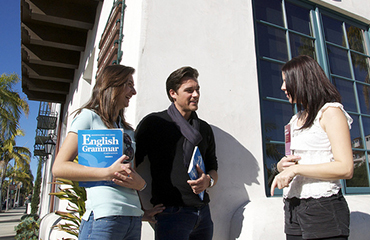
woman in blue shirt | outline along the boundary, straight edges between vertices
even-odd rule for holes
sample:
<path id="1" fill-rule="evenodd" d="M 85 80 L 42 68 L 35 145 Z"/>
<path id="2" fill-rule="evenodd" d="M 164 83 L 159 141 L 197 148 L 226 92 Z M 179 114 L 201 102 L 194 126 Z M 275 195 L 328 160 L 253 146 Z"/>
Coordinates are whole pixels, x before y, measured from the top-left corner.
<path id="1" fill-rule="evenodd" d="M 83 216 L 80 227 L 79 239 L 134 240 L 139 240 L 141 236 L 141 222 L 143 213 L 137 192 L 145 188 L 146 182 L 133 168 L 135 145 L 133 128 L 125 121 L 124 110 L 129 104 L 130 99 L 136 92 L 133 79 L 134 69 L 123 65 L 112 65 L 105 68 L 95 84 L 90 100 L 83 106 L 77 110 L 68 133 L 55 160 L 52 170 L 54 177 L 68 179 L 76 181 L 112 181 L 118 184 L 113 186 L 97 186 L 86 188 L 87 195 L 86 212 Z M 83 166 L 73 161 L 78 153 L 78 130 L 91 129 L 111 129 L 114 128 L 124 128 L 125 140 L 124 154 L 110 166 L 105 168 L 99 168 Z M 152 209 L 147 217 L 151 218 L 157 211 Z M 115 179 L 116 174 L 120 174 L 120 180 Z"/>

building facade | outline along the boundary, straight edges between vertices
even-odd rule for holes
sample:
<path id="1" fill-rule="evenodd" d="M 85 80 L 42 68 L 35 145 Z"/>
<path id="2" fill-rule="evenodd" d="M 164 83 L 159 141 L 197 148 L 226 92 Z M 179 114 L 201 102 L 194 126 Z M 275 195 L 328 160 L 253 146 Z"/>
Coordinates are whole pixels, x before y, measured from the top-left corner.
<path id="1" fill-rule="evenodd" d="M 60 107 L 59 116 L 57 151 L 68 131 L 72 118 L 71 113 L 88 100 L 99 69 L 107 58 L 107 64 L 118 63 L 134 67 L 136 71 L 134 77 L 137 95 L 133 97 L 126 112 L 127 119 L 134 127 L 148 113 L 165 109 L 170 103 L 165 92 L 165 80 L 172 71 L 183 66 L 192 66 L 198 70 L 201 93 L 198 115 L 209 123 L 214 131 L 219 165 L 219 180 L 217 185 L 210 190 L 212 216 L 215 225 L 214 240 L 239 239 L 285 239 L 283 228 L 283 201 L 280 193 L 273 197 L 269 196 L 269 183 L 272 169 L 284 154 L 284 140 L 283 127 L 293 114 L 292 108 L 281 90 L 281 66 L 292 57 L 303 54 L 310 55 L 318 61 L 341 94 L 345 108 L 354 120 L 351 131 L 355 161 L 361 160 L 363 164 L 356 164 L 354 177 L 350 180 L 342 181 L 343 189 L 351 211 L 351 239 L 367 239 L 370 216 L 369 144 L 365 137 L 370 136 L 370 61 L 370 2 L 366 0 L 306 0 L 225 0 L 215 1 L 197 0 L 179 1 L 159 0 L 155 1 L 137 0 L 116 1 L 110 0 L 101 1 L 85 0 L 75 1 L 77 6 L 69 5 L 70 8 L 84 8 L 83 13 L 91 17 L 70 16 L 43 10 L 48 9 L 46 0 L 22 0 L 22 7 L 31 9 L 27 20 L 22 13 L 22 25 L 28 33 L 28 42 L 22 40 L 22 48 L 28 57 L 22 60 L 23 89 L 30 99 L 58 103 Z M 43 184 L 41 213 L 42 217 L 57 209 L 65 209 L 66 203 L 51 198 L 48 194 L 52 189 L 50 184 Z M 49 19 L 45 25 L 75 30 L 77 35 L 59 35 L 68 39 L 62 44 L 33 25 Z M 48 57 L 43 55 L 33 46 L 37 44 L 50 49 L 50 53 L 69 54 L 59 61 L 58 54 Z M 153 228 L 147 222 L 143 226 L 143 239 L 153 239 Z M 54 157 L 50 157 L 44 168 L 44 181 L 52 179 L 50 168 Z M 123 6 L 116 20 L 117 28 L 109 29 L 110 18 L 115 14 L 115 9 Z M 142 193 L 145 207 L 149 206 L 150 188 Z M 116 37 L 111 45 L 105 39 L 107 28 Z M 138 170 L 150 181 L 147 164 L 143 164 Z M 42 75 L 48 67 L 55 68 L 53 73 Z M 61 76 L 51 76 L 58 71 Z M 68 11 L 61 7 L 59 11 Z"/>

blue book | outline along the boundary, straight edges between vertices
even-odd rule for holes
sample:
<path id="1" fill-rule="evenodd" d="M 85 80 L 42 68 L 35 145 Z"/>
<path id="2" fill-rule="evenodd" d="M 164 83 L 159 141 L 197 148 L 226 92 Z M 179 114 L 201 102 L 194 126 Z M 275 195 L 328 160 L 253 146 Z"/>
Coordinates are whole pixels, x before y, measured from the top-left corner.
<path id="1" fill-rule="evenodd" d="M 205 167 L 204 161 L 200 152 L 199 148 L 196 146 L 193 152 L 191 160 L 189 165 L 188 172 L 189 176 L 191 180 L 195 180 L 199 178 L 199 176 L 196 165 L 199 165 L 202 170 L 204 173 L 206 172 Z M 198 194 L 201 200 L 203 201 L 204 195 L 204 191 Z"/>
<path id="2" fill-rule="evenodd" d="M 108 167 L 111 165 L 119 158 L 123 155 L 123 129 L 103 129 L 99 130 L 78 130 L 78 160 L 79 164 L 86 166 L 102 168 Z M 80 181 L 79 186 L 85 187 L 102 186 L 100 185 L 112 186 L 116 184 L 111 181 Z"/>

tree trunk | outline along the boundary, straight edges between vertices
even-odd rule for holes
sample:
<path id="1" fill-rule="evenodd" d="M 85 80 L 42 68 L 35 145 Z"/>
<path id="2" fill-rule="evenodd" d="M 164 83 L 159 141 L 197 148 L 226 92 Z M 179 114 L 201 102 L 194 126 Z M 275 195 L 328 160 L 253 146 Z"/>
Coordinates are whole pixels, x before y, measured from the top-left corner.
<path id="1" fill-rule="evenodd" d="M 6 203 L 6 207 L 5 211 L 8 211 L 9 203 L 10 202 L 9 193 L 10 186 L 9 184 L 7 191 Z"/>
<path id="2" fill-rule="evenodd" d="M 3 160 L 1 161 L 0 162 L 0 173 L 1 171 L 0 176 L 0 201 L 2 201 L 2 194 L 3 184 L 5 177 L 6 169 L 6 165 L 4 160 Z"/>
<path id="3" fill-rule="evenodd" d="M 34 187 L 32 199 L 31 204 L 31 214 L 38 214 L 39 205 L 40 201 L 40 196 L 41 178 L 41 171 L 43 162 L 43 158 L 41 156 L 39 159 L 37 171 L 37 174 Z"/>

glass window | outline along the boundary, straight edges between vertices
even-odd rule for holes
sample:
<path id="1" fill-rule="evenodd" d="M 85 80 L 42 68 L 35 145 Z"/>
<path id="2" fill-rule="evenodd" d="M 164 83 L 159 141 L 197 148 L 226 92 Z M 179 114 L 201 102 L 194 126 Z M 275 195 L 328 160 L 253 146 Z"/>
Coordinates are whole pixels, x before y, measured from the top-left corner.
<path id="1" fill-rule="evenodd" d="M 363 124 L 365 139 L 366 149 L 369 150 L 370 150 L 370 118 L 368 117 L 363 117 Z"/>
<path id="2" fill-rule="evenodd" d="M 286 42 L 286 36 L 284 31 L 271 26 L 268 26 L 264 24 L 259 24 L 257 25 L 258 37 L 258 44 L 263 47 L 259 49 L 261 57 L 262 56 L 269 57 L 273 58 L 272 57 L 282 61 L 286 61 L 288 60 L 288 56 Z"/>
<path id="3" fill-rule="evenodd" d="M 265 141 L 279 141 L 284 142 L 284 136 L 283 131 L 284 127 L 289 121 L 293 114 L 292 107 L 290 103 L 283 104 L 279 102 L 264 100 L 263 103 L 264 128 L 265 130 L 264 135 Z"/>
<path id="4" fill-rule="evenodd" d="M 271 186 L 273 179 L 276 174 L 273 173 L 276 172 L 276 166 L 279 161 L 285 154 L 285 146 L 282 144 L 277 144 L 267 143 L 266 146 L 266 159 L 265 164 L 267 172 L 267 178 L 268 186 Z"/>
<path id="5" fill-rule="evenodd" d="M 346 46 L 345 41 L 345 39 L 343 33 L 342 22 L 329 17 L 325 15 L 322 15 L 322 20 L 324 28 L 325 37 L 326 41 L 331 42 L 329 43 L 334 43 L 341 46 Z"/>
<path id="6" fill-rule="evenodd" d="M 354 71 L 354 76 L 357 81 L 361 81 L 363 82 L 370 83 L 369 78 L 369 58 L 359 54 L 352 52 L 351 54 L 352 64 Z"/>
<path id="7" fill-rule="evenodd" d="M 352 81 L 344 80 L 337 78 L 332 78 L 332 81 L 333 83 L 336 87 L 340 94 L 342 98 L 342 103 L 344 107 L 347 111 L 351 111 L 355 112 L 357 111 L 356 102 L 355 92 L 353 87 L 353 83 Z"/>
<path id="8" fill-rule="evenodd" d="M 286 97 L 283 91 L 281 91 L 282 79 L 281 70 L 282 64 L 273 63 L 268 61 L 261 60 L 260 62 L 260 66 L 261 72 L 260 70 L 261 88 L 261 92 L 263 97 L 271 97 L 283 99 L 284 99 L 285 101 Z"/>
<path id="9" fill-rule="evenodd" d="M 346 180 L 346 186 L 349 187 L 369 187 L 369 183 L 366 164 L 366 159 L 365 152 L 355 151 L 353 151 L 354 165 L 354 173 L 352 179 Z"/>
<path id="10" fill-rule="evenodd" d="M 315 53 L 314 42 L 312 39 L 299 35 L 292 33 L 290 33 L 290 41 L 292 56 L 293 57 L 301 55 L 308 55 L 314 58 L 315 60 Z"/>
<path id="11" fill-rule="evenodd" d="M 362 113 L 370 114 L 370 86 L 358 83 L 357 86 L 357 91 L 359 96 L 359 100 L 360 108 Z"/>
<path id="12" fill-rule="evenodd" d="M 347 51 L 341 48 L 336 47 L 329 45 L 328 45 L 327 49 L 329 60 L 331 72 L 333 74 L 349 78 L 351 78 L 351 74 L 350 69 L 348 58 Z"/>
<path id="13" fill-rule="evenodd" d="M 269 22 L 277 25 L 282 26 L 284 25 L 282 14 L 282 5 L 281 1 L 277 0 L 266 0 L 260 1 L 262 0 L 259 0 L 255 1 L 255 7 L 256 11 L 255 12 L 257 20 L 261 20 Z"/>
<path id="14" fill-rule="evenodd" d="M 309 10 L 287 2 L 286 4 L 286 8 L 287 20 L 288 28 L 295 31 L 308 35 L 311 35 L 310 11 Z"/>
<path id="15" fill-rule="evenodd" d="M 356 148 L 363 149 L 363 143 L 361 135 L 361 131 L 359 123 L 359 117 L 354 115 L 351 115 L 351 116 L 353 120 L 353 124 L 352 122 L 350 134 L 351 136 L 352 148 Z"/>
<path id="16" fill-rule="evenodd" d="M 364 53 L 364 42 L 363 33 L 362 29 L 356 27 L 349 24 L 347 24 L 346 27 L 346 29 L 348 40 L 349 45 L 351 49 L 359 52 Z"/>

